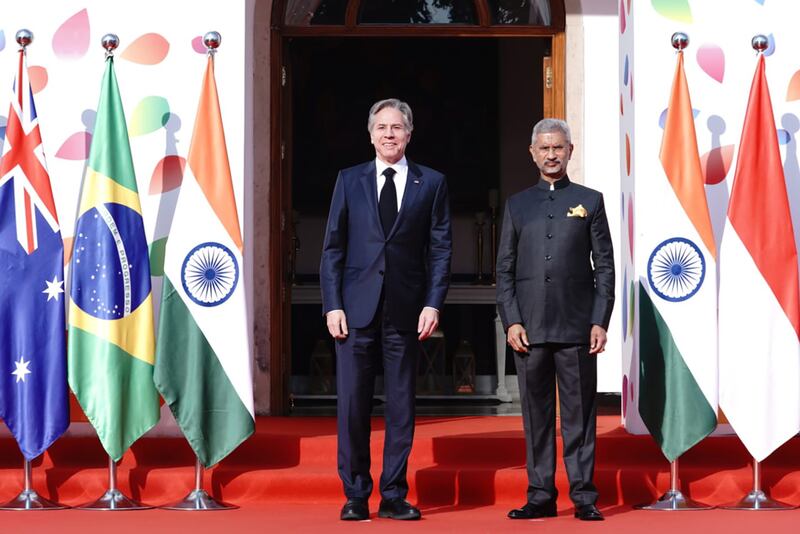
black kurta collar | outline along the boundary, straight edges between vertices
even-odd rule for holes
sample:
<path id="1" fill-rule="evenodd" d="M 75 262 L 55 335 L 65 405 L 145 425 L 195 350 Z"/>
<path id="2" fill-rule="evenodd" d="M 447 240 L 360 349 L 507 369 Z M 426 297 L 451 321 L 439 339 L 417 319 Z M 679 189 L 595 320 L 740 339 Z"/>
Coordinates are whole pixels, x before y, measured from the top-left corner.
<path id="1" fill-rule="evenodd" d="M 553 184 L 554 189 L 558 190 L 562 189 L 566 187 L 571 183 L 567 175 L 566 175 L 560 179 Z M 545 180 L 540 178 L 535 187 L 542 190 L 550 190 L 550 183 Z"/>

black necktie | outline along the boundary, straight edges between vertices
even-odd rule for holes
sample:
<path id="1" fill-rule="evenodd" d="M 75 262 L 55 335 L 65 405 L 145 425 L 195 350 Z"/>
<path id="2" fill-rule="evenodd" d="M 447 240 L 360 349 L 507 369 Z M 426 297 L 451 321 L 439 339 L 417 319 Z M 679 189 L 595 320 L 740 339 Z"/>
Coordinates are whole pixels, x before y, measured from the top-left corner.
<path id="1" fill-rule="evenodd" d="M 396 188 L 393 179 L 396 172 L 393 168 L 388 167 L 382 173 L 385 177 L 385 181 L 379 197 L 379 213 L 385 236 L 388 236 L 393 226 L 397 216 L 398 210 Z"/>

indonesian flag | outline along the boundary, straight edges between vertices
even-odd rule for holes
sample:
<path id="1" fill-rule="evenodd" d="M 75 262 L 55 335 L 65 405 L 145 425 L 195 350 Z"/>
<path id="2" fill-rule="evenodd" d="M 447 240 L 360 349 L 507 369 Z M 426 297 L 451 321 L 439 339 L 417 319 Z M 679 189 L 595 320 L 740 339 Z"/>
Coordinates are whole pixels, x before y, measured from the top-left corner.
<path id="1" fill-rule="evenodd" d="M 800 302 L 796 251 L 789 205 L 770 96 L 765 75 L 765 64 L 763 54 L 759 59 L 751 89 L 728 210 L 728 221 L 721 244 L 719 323 L 720 406 L 749 452 L 760 462 L 800 430 Z"/>

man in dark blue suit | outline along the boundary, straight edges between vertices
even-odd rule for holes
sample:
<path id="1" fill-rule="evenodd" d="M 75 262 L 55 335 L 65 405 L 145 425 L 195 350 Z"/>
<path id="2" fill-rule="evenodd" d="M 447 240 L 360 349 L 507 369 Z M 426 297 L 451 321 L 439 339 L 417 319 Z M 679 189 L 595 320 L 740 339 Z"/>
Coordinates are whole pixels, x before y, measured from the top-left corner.
<path id="1" fill-rule="evenodd" d="M 430 336 L 437 327 L 450 278 L 451 240 L 447 184 L 443 174 L 405 159 L 405 150 L 414 128 L 411 107 L 395 98 L 376 102 L 369 112 L 368 129 L 376 154 L 375 160 L 340 171 L 334 190 L 323 246 L 320 274 L 324 314 L 330 334 L 337 340 L 338 469 L 347 500 L 339 517 L 344 520 L 361 520 L 369 518 L 368 500 L 373 486 L 370 470 L 370 415 L 378 357 L 383 357 L 386 426 L 379 517 L 398 519 L 420 519 L 420 512 L 405 500 L 408 490 L 406 471 L 413 439 L 415 407 L 415 383 L 420 342 Z"/>

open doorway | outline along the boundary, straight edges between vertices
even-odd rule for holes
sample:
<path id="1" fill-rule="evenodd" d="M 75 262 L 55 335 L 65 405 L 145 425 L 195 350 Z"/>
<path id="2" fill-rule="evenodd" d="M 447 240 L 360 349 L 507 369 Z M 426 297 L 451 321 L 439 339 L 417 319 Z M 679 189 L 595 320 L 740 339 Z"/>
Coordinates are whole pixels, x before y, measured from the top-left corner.
<path id="1" fill-rule="evenodd" d="M 444 172 L 448 178 L 454 236 L 451 295 L 442 314 L 441 337 L 428 344 L 419 367 L 419 398 L 463 414 L 464 403 L 496 399 L 498 376 L 514 389 L 511 358 L 498 358 L 497 351 L 506 349 L 496 339 L 493 281 L 494 233 L 498 232 L 504 198 L 533 184 L 537 176 L 527 152 L 532 124 L 543 116 L 545 58 L 550 55 L 550 37 L 423 38 L 419 37 L 298 37 L 285 40 L 284 53 L 287 63 L 285 159 L 291 192 L 289 213 L 291 302 L 288 361 L 290 368 L 289 391 L 296 405 L 332 405 L 335 398 L 335 355 L 321 313 L 318 283 L 318 268 L 329 203 L 338 170 L 375 158 L 365 126 L 370 105 L 381 98 L 396 97 L 409 102 L 414 112 L 414 133 L 407 152 L 409 159 Z M 376 395 L 381 394 L 379 377 Z"/>

